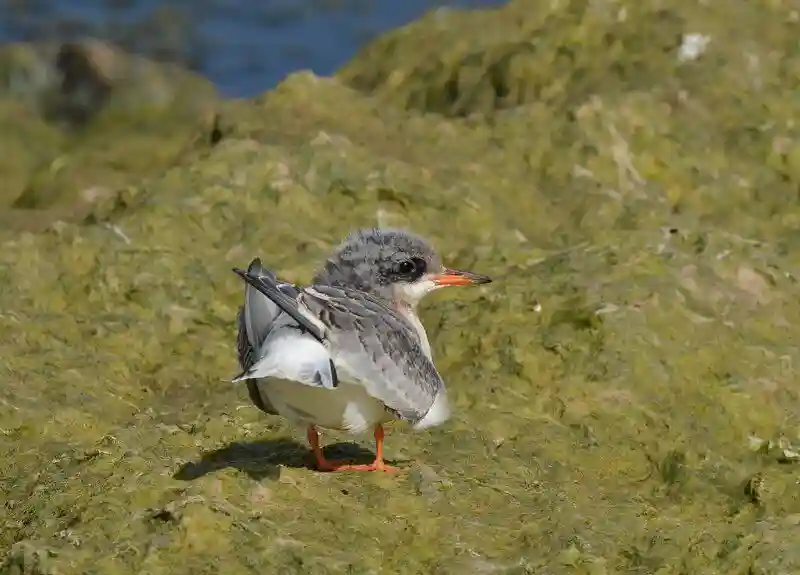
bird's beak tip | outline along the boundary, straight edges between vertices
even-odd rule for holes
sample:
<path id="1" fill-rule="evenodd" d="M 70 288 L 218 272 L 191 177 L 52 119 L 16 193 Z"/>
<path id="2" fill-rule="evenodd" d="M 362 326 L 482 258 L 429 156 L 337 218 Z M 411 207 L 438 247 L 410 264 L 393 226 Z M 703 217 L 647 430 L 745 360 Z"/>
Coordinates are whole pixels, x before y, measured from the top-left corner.
<path id="1" fill-rule="evenodd" d="M 491 283 L 492 279 L 487 276 L 461 270 L 445 268 L 442 273 L 433 276 L 433 280 L 436 285 L 441 287 L 448 286 L 460 286 L 479 285 Z"/>

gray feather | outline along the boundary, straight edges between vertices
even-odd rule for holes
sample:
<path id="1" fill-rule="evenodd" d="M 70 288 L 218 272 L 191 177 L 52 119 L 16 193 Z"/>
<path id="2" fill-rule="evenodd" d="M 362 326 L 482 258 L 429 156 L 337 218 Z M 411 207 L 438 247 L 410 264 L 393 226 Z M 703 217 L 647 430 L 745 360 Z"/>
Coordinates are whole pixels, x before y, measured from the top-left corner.
<path id="1" fill-rule="evenodd" d="M 309 333 L 321 343 L 324 339 L 324 326 L 320 325 L 314 318 L 310 317 L 299 307 L 297 299 L 299 292 L 292 284 L 278 283 L 274 274 L 264 275 L 257 275 L 235 268 L 232 270 L 238 275 L 250 286 L 266 297 L 278 307 L 280 311 L 289 316 L 303 329 Z"/>
<path id="2" fill-rule="evenodd" d="M 243 372 L 249 371 L 258 360 L 258 352 L 266 339 L 279 313 L 277 306 L 252 286 L 245 283 L 244 304 L 240 309 L 238 316 L 238 323 L 237 346 L 239 362 Z M 268 414 L 279 414 L 267 398 L 261 394 L 255 380 L 247 380 L 248 395 L 256 407 Z M 264 269 L 259 258 L 255 258 L 248 267 L 248 274 L 275 276 L 269 271 Z"/>
<path id="3" fill-rule="evenodd" d="M 433 363 L 424 353 L 414 330 L 399 314 L 390 308 L 379 298 L 357 290 L 318 284 L 302 290 L 301 302 L 329 328 L 326 332 L 330 352 L 337 370 L 362 384 L 370 394 L 403 419 L 416 423 L 426 415 L 438 395 L 444 392 L 444 384 Z"/>
<path id="4" fill-rule="evenodd" d="M 244 317 L 248 340 L 254 349 L 259 349 L 266 338 L 272 325 L 280 312 L 279 308 L 268 298 L 249 284 L 245 282 Z M 266 275 L 274 277 L 272 273 L 262 267 L 260 259 L 255 258 L 248 267 L 248 273 L 258 276 Z"/>
<path id="5" fill-rule="evenodd" d="M 389 268 L 397 261 L 411 257 L 418 257 L 426 261 L 429 269 L 438 271 L 442 266 L 441 259 L 427 240 L 401 229 L 383 228 L 368 228 L 353 232 L 336 248 L 315 276 L 312 283 L 343 287 L 369 293 L 391 302 L 393 296 L 390 278 L 387 273 Z"/>
<path id="6" fill-rule="evenodd" d="M 264 404 L 267 400 L 258 391 L 254 379 L 258 378 L 279 377 L 308 385 L 335 388 L 338 384 L 335 366 L 324 347 L 323 325 L 305 313 L 298 304 L 299 290 L 292 284 L 279 282 L 273 272 L 262 267 L 260 259 L 254 259 L 246 272 L 238 269 L 233 269 L 245 282 L 245 304 L 240 313 L 238 343 L 240 362 L 243 371 L 233 381 L 247 381 L 250 396 L 259 408 L 266 410 L 253 397 L 259 397 Z M 295 349 L 311 355 L 307 357 L 291 357 Z M 316 342 L 310 348 L 305 338 L 310 335 Z"/>

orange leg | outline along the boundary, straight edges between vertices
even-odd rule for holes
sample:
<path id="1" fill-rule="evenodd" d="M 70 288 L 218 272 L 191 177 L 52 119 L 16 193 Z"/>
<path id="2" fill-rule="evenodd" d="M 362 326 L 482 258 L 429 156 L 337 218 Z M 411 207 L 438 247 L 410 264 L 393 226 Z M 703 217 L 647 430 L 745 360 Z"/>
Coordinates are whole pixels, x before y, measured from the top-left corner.
<path id="1" fill-rule="evenodd" d="M 315 426 L 309 426 L 308 431 L 308 440 L 314 453 L 317 469 L 321 471 L 344 471 L 348 470 L 357 471 L 373 471 L 396 472 L 397 468 L 385 464 L 383 457 L 383 451 L 384 431 L 382 425 L 377 425 L 374 431 L 374 435 L 376 443 L 376 452 L 375 459 L 371 464 L 363 465 L 355 465 L 347 464 L 337 461 L 328 461 L 323 454 L 319 442 L 319 436 Z"/>
<path id="2" fill-rule="evenodd" d="M 340 461 L 332 461 L 326 459 L 322 451 L 319 440 L 319 433 L 317 429 L 313 424 L 307 427 L 307 439 L 312 449 L 313 455 L 314 455 L 316 468 L 320 471 L 337 471 L 344 463 Z"/>
<path id="3" fill-rule="evenodd" d="M 379 423 L 374 430 L 374 436 L 376 443 L 376 450 L 375 459 L 371 464 L 361 465 L 347 465 L 339 467 L 340 470 L 371 471 L 398 472 L 397 468 L 388 465 L 384 462 L 383 455 L 384 431 L 383 427 Z"/>

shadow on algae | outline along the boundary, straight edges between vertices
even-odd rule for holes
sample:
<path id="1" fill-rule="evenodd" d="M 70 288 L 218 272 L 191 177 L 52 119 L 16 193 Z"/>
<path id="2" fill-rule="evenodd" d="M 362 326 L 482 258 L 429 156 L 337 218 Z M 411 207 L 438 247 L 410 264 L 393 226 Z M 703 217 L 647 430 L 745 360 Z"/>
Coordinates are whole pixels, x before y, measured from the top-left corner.
<path id="1" fill-rule="evenodd" d="M 111 100 L 78 131 L 51 122 L 36 91 L 4 93 L 2 121 L 16 160 L 2 164 L 16 190 L 3 197 L 4 238 L 0 258 L 0 314 L 4 380 L 0 396 L 0 543 L 3 575 L 264 573 L 291 574 L 783 574 L 800 572 L 798 339 L 800 251 L 800 130 L 798 11 L 788 3 L 760 0 L 732 5 L 689 0 L 614 2 L 518 0 L 499 10 L 439 11 L 375 40 L 333 78 L 294 73 L 274 90 L 248 101 L 209 100 L 149 115 Z M 389 431 L 387 454 L 406 470 L 398 475 L 317 473 L 309 468 L 301 431 L 257 411 L 230 379 L 236 372 L 235 319 L 243 286 L 230 270 L 258 255 L 287 280 L 305 282 L 347 231 L 376 223 L 404 226 L 430 238 L 451 265 L 488 273 L 496 282 L 466 293 L 434 295 L 421 312 L 456 410 L 447 426 L 415 435 L 398 425 Z M 329 435 L 330 451 L 369 459 L 372 443 Z M 85 55 L 109 79 L 103 53 Z M 157 114 L 185 123 L 171 130 Z"/>

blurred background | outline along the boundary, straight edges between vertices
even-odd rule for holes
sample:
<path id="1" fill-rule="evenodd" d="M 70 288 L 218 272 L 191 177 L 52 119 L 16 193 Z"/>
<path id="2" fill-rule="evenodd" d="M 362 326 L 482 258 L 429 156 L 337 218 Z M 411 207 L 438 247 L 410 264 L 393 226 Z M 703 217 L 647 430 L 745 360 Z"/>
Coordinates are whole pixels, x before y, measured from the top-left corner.
<path id="1" fill-rule="evenodd" d="M 80 0 L 76 1 L 42 0 L 0 0 L 0 44 L 24 41 L 65 41 L 90 37 L 113 42 L 126 50 L 156 60 L 177 63 L 209 77 L 225 97 L 248 97 L 273 87 L 290 72 L 300 69 L 311 69 L 318 75 L 330 75 L 365 43 L 380 33 L 415 20 L 432 8 L 488 7 L 506 4 L 503 0 L 272 0 L 255 2 L 251 0 Z"/>

